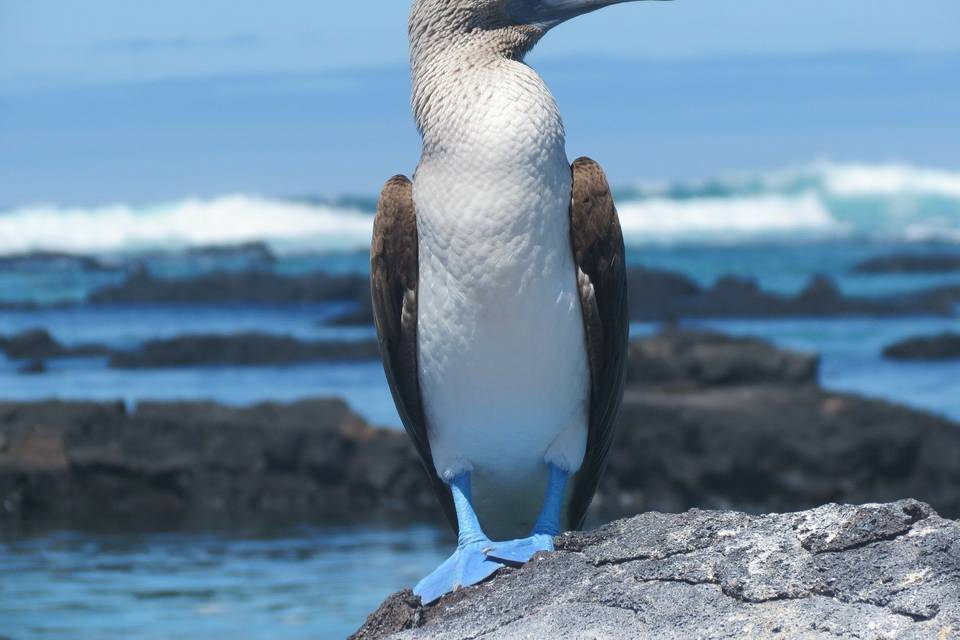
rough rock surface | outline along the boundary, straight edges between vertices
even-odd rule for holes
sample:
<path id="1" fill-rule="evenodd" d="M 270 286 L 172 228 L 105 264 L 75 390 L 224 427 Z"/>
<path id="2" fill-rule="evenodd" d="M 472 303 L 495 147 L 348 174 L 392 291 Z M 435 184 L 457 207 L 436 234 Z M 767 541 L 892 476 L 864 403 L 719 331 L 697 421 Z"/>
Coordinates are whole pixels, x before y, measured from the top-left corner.
<path id="1" fill-rule="evenodd" d="M 884 348 L 883 353 L 885 358 L 896 360 L 941 360 L 960 359 L 960 334 L 947 332 L 936 335 L 912 337 L 899 341 Z"/>
<path id="2" fill-rule="evenodd" d="M 960 524 L 941 518 L 923 503 L 905 499 L 896 503 L 855 506 L 828 505 L 801 513 L 755 516 L 732 512 L 691 511 L 681 514 L 646 513 L 587 533 L 569 533 L 557 538 L 558 552 L 539 555 L 519 570 L 502 570 L 486 582 L 450 595 L 425 609 L 408 590 L 391 596 L 352 638 L 359 640 L 390 638 L 448 640 L 569 638 L 586 639 L 792 638 L 907 639 L 954 640 L 960 636 Z"/>
<path id="3" fill-rule="evenodd" d="M 286 405 L 262 404 L 240 409 L 202 402 L 142 403 L 131 413 L 121 404 L 82 402 L 0 403 L 0 517 L 124 513 L 143 517 L 151 514 L 232 511 L 266 511 L 338 516 L 353 512 L 434 514 L 438 510 L 414 452 L 402 433 L 369 427 L 340 400 L 313 400 Z"/>
<path id="4" fill-rule="evenodd" d="M 820 389 L 814 386 L 750 385 L 672 392 L 636 387 L 626 390 L 620 426 L 595 505 L 605 519 L 650 510 L 678 512 L 691 507 L 744 510 L 751 512 L 786 511 L 809 508 L 829 502 L 855 503 L 887 501 L 913 496 L 931 504 L 944 516 L 960 518 L 960 425 L 949 420 L 884 402 Z"/>

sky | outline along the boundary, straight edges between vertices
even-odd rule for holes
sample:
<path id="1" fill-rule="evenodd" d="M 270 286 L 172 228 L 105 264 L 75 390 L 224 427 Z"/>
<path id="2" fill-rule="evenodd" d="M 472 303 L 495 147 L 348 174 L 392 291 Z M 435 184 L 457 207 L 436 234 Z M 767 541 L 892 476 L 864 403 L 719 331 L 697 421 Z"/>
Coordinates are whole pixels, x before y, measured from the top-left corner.
<path id="1" fill-rule="evenodd" d="M 271 2 L 172 0 L 150 3 L 121 0 L 0 0 L 0 209 L 38 202 L 81 204 L 154 201 L 231 192 L 253 192 L 275 195 L 374 193 L 385 176 L 413 169 L 419 142 L 409 116 L 406 62 L 406 1 L 275 0 Z M 960 55 L 960 3 L 955 0 L 678 0 L 622 4 L 570 21 L 549 34 L 529 59 L 557 93 L 573 147 L 617 164 L 609 173 L 619 181 L 711 175 L 721 171 L 767 168 L 824 157 L 957 165 L 954 152 L 960 137 L 949 113 L 960 104 L 956 80 Z"/>
<path id="2" fill-rule="evenodd" d="M 403 64 L 406 59 L 406 17 L 409 4 L 402 0 L 276 0 L 269 2 L 226 0 L 172 0 L 150 3 L 121 0 L 0 0 L 0 81 L 7 89 L 26 86 L 259 72 L 297 72 Z M 656 57 L 796 54 L 876 51 L 923 52 L 960 51 L 960 3 L 950 0 L 675 0 L 671 2 L 639 2 L 610 7 L 562 25 L 538 47 L 537 59 L 572 56 Z"/>

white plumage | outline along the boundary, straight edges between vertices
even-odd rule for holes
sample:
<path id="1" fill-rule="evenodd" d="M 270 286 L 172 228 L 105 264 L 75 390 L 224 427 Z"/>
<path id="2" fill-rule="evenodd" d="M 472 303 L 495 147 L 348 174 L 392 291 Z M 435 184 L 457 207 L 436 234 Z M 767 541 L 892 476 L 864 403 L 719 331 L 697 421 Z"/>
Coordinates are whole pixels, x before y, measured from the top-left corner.
<path id="1" fill-rule="evenodd" d="M 474 506 L 488 534 L 499 538 L 526 535 L 539 513 L 547 482 L 547 461 L 573 473 L 582 464 L 587 434 L 589 381 L 583 322 L 569 232 L 571 176 L 562 123 L 554 100 L 537 73 L 521 62 L 497 54 L 498 40 L 473 39 L 470 48 L 432 46 L 428 37 L 413 52 L 415 114 L 424 139 L 424 152 L 412 182 L 419 240 L 418 358 L 420 384 L 437 474 L 448 480 L 464 470 L 472 471 Z"/>

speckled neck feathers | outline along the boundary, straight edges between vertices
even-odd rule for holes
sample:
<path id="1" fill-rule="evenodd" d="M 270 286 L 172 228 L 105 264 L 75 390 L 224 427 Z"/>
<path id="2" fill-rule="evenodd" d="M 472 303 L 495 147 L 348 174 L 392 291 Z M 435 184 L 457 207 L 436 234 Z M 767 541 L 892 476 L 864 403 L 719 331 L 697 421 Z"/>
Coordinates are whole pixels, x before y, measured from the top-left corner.
<path id="1" fill-rule="evenodd" d="M 552 98 L 537 75 L 521 60 L 543 35 L 543 31 L 531 26 L 506 24 L 493 7 L 495 2 L 485 3 L 490 6 L 465 7 L 460 3 L 443 3 L 418 1 L 413 4 L 409 22 L 410 53 L 413 85 L 412 106 L 417 126 L 424 138 L 426 154 L 437 143 L 438 113 L 468 107 L 471 94 L 506 84 L 524 85 L 531 91 L 545 93 L 552 103 Z M 499 80 L 490 87 L 491 73 Z"/>

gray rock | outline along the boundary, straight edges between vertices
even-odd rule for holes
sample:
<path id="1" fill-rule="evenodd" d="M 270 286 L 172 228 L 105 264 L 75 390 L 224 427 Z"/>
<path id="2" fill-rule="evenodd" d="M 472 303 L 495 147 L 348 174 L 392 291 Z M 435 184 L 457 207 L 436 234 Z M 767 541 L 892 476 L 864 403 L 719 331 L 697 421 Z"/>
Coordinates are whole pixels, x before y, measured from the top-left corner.
<path id="1" fill-rule="evenodd" d="M 628 385 L 651 385 L 678 388 L 691 388 L 751 384 L 816 384 L 820 359 L 814 354 L 800 353 L 778 348 L 760 339 L 734 337 L 707 331 L 668 329 L 658 334 L 632 341 L 628 358 L 627 381 Z"/>
<path id="2" fill-rule="evenodd" d="M 106 346 L 98 344 L 83 344 L 71 347 L 65 346 L 56 340 L 45 328 L 31 328 L 10 336 L 0 335 L 0 349 L 8 358 L 16 360 L 41 360 L 53 358 L 93 356 L 105 355 L 110 352 Z"/>
<path id="3" fill-rule="evenodd" d="M 960 359 L 960 333 L 945 332 L 937 335 L 910 337 L 892 344 L 884 348 L 883 354 L 886 359 L 910 361 L 917 360 L 945 360 Z"/>
<path id="4" fill-rule="evenodd" d="M 155 276 L 148 269 L 140 269 L 128 277 L 123 283 L 100 288 L 89 295 L 87 302 L 115 304 L 134 304 L 145 303 L 168 304 L 305 304 L 338 301 L 361 301 L 369 296 L 369 277 L 358 275 L 330 275 L 318 272 L 301 275 L 283 276 L 267 270 L 227 271 L 215 271 L 188 278 L 163 278 Z"/>
<path id="5" fill-rule="evenodd" d="M 447 596 L 432 607 L 423 608 L 409 590 L 391 596 L 353 637 L 359 640 L 390 638 L 413 640 L 581 638 L 585 639 L 798 638 L 921 639 L 948 640 L 960 637 L 960 524 L 939 517 L 929 506 L 911 499 L 893 503 L 841 506 L 833 504 L 794 514 L 753 516 L 734 512 L 689 511 L 682 514 L 647 513 L 585 533 L 569 533 L 557 538 L 557 553 L 539 555 L 519 570 L 503 569 L 487 582 Z"/>
<path id="6" fill-rule="evenodd" d="M 628 272 L 628 295 L 631 319 L 637 321 L 669 321 L 681 318 L 775 318 L 798 317 L 885 317 L 920 315 L 952 316 L 958 293 L 954 288 L 947 287 L 917 292 L 876 296 L 854 296 L 843 293 L 832 279 L 824 275 L 813 276 L 803 290 L 794 295 L 786 295 L 762 289 L 755 279 L 729 275 L 721 277 L 709 287 L 703 287 L 679 274 L 657 270 L 635 268 Z"/>
<path id="7" fill-rule="evenodd" d="M 633 362 L 617 435 L 589 519 L 595 523 L 650 510 L 680 512 L 690 508 L 732 509 L 756 513 L 805 509 L 828 502 L 884 502 L 912 496 L 925 501 L 950 518 L 960 516 L 960 428 L 955 422 L 892 404 L 819 389 L 814 383 L 814 357 L 780 351 L 756 340 L 674 331 L 642 340 L 631 349 L 631 357 L 646 360 L 641 368 Z M 366 517 L 442 517 L 411 445 L 403 431 L 370 428 L 340 401 L 318 400 L 237 409 L 209 403 L 143 403 L 129 413 L 119 404 L 45 402 L 0 404 L 0 482 L 0 509 L 21 519 L 60 514 L 99 514 L 107 510 L 121 514 L 280 513 L 341 517 L 358 512 Z M 257 349 L 275 358 L 283 351 L 269 341 Z M 238 359 L 228 339 L 223 353 Z M 294 341 L 288 351 L 304 348 Z"/>
<path id="8" fill-rule="evenodd" d="M 47 370 L 44 360 L 38 359 L 34 359 L 27 362 L 18 368 L 18 373 L 26 375 L 38 375 L 46 372 Z"/>
<path id="9" fill-rule="evenodd" d="M 872 399 L 820 389 L 812 385 L 753 385 L 688 390 L 680 393 L 640 387 L 627 388 L 622 408 L 621 422 L 594 506 L 602 521 L 646 511 L 680 512 L 692 507 L 760 513 L 802 510 L 831 502 L 847 503 L 886 502 L 911 496 L 929 503 L 946 517 L 960 517 L 960 424 L 938 416 Z"/>
<path id="10" fill-rule="evenodd" d="M 127 369 L 177 367 L 204 365 L 237 366 L 272 365 L 284 365 L 308 362 L 334 361 L 353 362 L 379 359 L 379 348 L 376 340 L 350 341 L 335 340 L 329 341 L 317 341 L 303 340 L 290 336 L 255 332 L 243 332 L 228 335 L 208 334 L 186 334 L 169 338 L 150 340 L 136 349 L 125 351 L 115 351 L 110 358 L 109 365 L 113 368 Z"/>
<path id="11" fill-rule="evenodd" d="M 353 513 L 441 518 L 413 448 L 403 433 L 370 427 L 338 399 L 315 399 L 282 405 L 266 403 L 240 409 L 206 402 L 141 402 L 133 412 L 120 403 L 48 401 L 33 403 L 0 403 L 0 519 L 54 516 L 84 519 L 111 514 L 139 518 L 175 514 L 266 512 L 278 514 L 305 514 L 341 522 Z"/>

